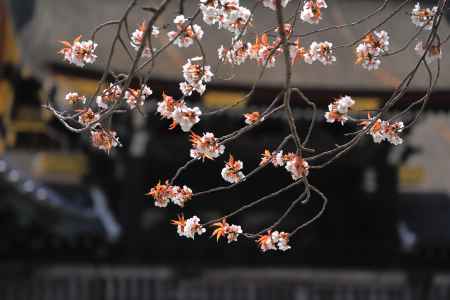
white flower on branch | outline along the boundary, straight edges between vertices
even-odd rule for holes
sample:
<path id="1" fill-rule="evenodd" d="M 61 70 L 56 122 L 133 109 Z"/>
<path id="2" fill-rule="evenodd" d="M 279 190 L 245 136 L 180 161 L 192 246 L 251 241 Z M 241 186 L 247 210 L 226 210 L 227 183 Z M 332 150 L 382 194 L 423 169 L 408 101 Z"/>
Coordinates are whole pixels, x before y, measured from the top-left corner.
<path id="1" fill-rule="evenodd" d="M 250 43 L 243 43 L 242 40 L 237 40 L 239 41 L 234 42 L 231 49 L 227 49 L 222 45 L 218 50 L 218 56 L 220 61 L 225 63 L 225 62 L 236 65 L 240 65 L 246 61 L 250 54 L 249 51 Z"/>
<path id="2" fill-rule="evenodd" d="M 220 222 L 216 222 L 211 226 L 216 227 L 211 236 L 212 237 L 216 236 L 215 237 L 218 242 L 221 237 L 225 236 L 227 237 L 227 241 L 228 243 L 235 242 L 239 236 L 239 235 L 243 233 L 241 226 L 232 224 L 232 225 L 228 224 L 225 220 L 225 219 Z"/>
<path id="3" fill-rule="evenodd" d="M 191 132 L 191 142 L 193 147 L 190 151 L 190 157 L 197 159 L 202 159 L 207 158 L 212 160 L 218 157 L 223 153 L 225 149 L 224 145 L 219 144 L 218 139 L 214 137 L 214 133 L 207 132 L 201 136 Z"/>
<path id="4" fill-rule="evenodd" d="M 82 96 L 75 92 L 70 92 L 66 94 L 65 99 L 67 101 L 71 104 L 82 103 L 83 105 L 86 101 L 86 97 L 84 96 Z"/>
<path id="5" fill-rule="evenodd" d="M 391 123 L 388 121 L 384 121 L 380 119 L 377 119 L 370 129 L 368 133 L 372 136 L 374 143 L 380 143 L 386 140 L 394 145 L 398 145 L 403 143 L 403 139 L 399 135 L 403 130 L 404 126 L 403 122 L 399 121 L 400 122 Z M 369 114 L 368 119 L 360 123 L 364 129 L 368 126 L 372 119 Z"/>
<path id="6" fill-rule="evenodd" d="M 193 216 L 193 217 L 186 220 L 183 215 L 178 215 L 178 219 L 170 221 L 173 225 L 177 226 L 177 232 L 179 236 L 181 236 L 193 239 L 195 238 L 195 235 L 201 235 L 206 232 L 206 229 L 200 224 L 200 220 L 197 216 Z"/>
<path id="7" fill-rule="evenodd" d="M 330 123 L 339 122 L 343 125 L 348 119 L 348 113 L 350 109 L 355 103 L 355 101 L 349 96 L 344 96 L 340 98 L 339 98 L 332 103 L 331 102 L 328 106 L 329 111 L 325 113 L 325 117 L 327 122 Z"/>
<path id="8" fill-rule="evenodd" d="M 137 105 L 138 106 L 142 107 L 144 105 L 146 98 L 150 96 L 153 92 L 150 87 L 144 84 L 145 85 L 142 85 L 141 89 L 133 89 L 129 88 L 125 93 L 124 98 L 129 106 L 130 109 L 134 109 Z"/>
<path id="9" fill-rule="evenodd" d="M 161 116 L 163 118 L 168 119 L 172 119 L 172 123 L 169 129 L 174 129 L 179 124 L 181 128 L 184 132 L 189 132 L 194 125 L 200 121 L 200 117 L 202 113 L 198 107 L 190 108 L 186 105 L 184 101 L 180 100 L 177 101 L 173 99 L 173 97 L 163 94 L 163 101 L 157 103 L 157 111 Z"/>
<path id="10" fill-rule="evenodd" d="M 243 167 L 243 162 L 239 160 L 235 160 L 233 156 L 231 154 L 227 163 L 226 161 L 225 167 L 224 167 L 221 172 L 222 178 L 226 181 L 230 183 L 235 183 L 239 182 L 245 178 L 245 177 L 242 171 Z"/>
<path id="11" fill-rule="evenodd" d="M 145 37 L 144 36 L 146 30 L 146 26 L 145 22 L 142 22 L 138 28 L 132 33 L 130 44 L 137 52 L 140 47 Z M 143 51 L 142 57 L 151 57 L 151 52 L 150 47 L 146 46 Z M 160 33 L 159 28 L 155 26 L 152 26 L 152 30 L 151 34 L 152 36 L 157 37 Z"/>
<path id="12" fill-rule="evenodd" d="M 381 63 L 380 57 L 384 54 L 389 50 L 389 34 L 385 31 L 373 31 L 364 37 L 361 43 L 357 46 L 356 51 L 356 59 L 355 63 L 362 65 L 362 67 L 368 70 L 374 70 L 378 69 Z"/>
<path id="13" fill-rule="evenodd" d="M 273 10 L 276 10 L 276 1 L 278 0 L 263 0 L 263 4 L 264 6 L 269 8 Z M 285 8 L 290 1 L 290 0 L 281 0 L 281 6 Z"/>
<path id="14" fill-rule="evenodd" d="M 441 47 L 438 45 L 431 45 L 425 57 L 425 59 L 427 63 L 431 63 L 442 58 L 442 54 Z M 422 41 L 420 41 L 416 44 L 415 49 L 415 51 L 417 55 L 421 56 L 425 53 L 425 49 Z"/>
<path id="15" fill-rule="evenodd" d="M 168 181 L 166 181 L 165 184 L 161 184 L 160 182 L 149 191 L 146 195 L 152 197 L 155 201 L 154 203 L 156 207 L 161 207 L 163 208 L 167 206 L 171 200 L 177 206 L 184 207 L 185 203 L 191 199 L 193 194 L 191 189 L 184 185 L 183 187 L 170 185 Z"/>
<path id="16" fill-rule="evenodd" d="M 81 34 L 71 43 L 67 41 L 61 41 L 64 47 L 64 48 L 59 51 L 59 53 L 64 55 L 64 59 L 70 63 L 83 68 L 86 64 L 90 64 L 94 63 L 97 57 L 94 52 L 98 44 L 91 40 L 85 41 L 81 41 Z"/>
<path id="17" fill-rule="evenodd" d="M 108 109 L 109 106 L 119 101 L 122 91 L 121 87 L 117 84 L 110 83 L 109 87 L 103 90 L 101 94 L 102 95 L 97 96 L 96 100 L 97 106 L 103 109 Z"/>
<path id="18" fill-rule="evenodd" d="M 175 25 L 176 23 L 177 30 L 168 32 L 169 40 L 174 40 L 174 44 L 181 48 L 186 48 L 190 46 L 194 43 L 194 39 L 201 40 L 204 34 L 204 33 L 200 26 L 196 24 L 192 25 L 184 24 L 190 21 L 183 16 L 185 15 L 178 15 L 174 20 Z"/>
<path id="19" fill-rule="evenodd" d="M 211 67 L 201 64 L 194 63 L 203 59 L 202 57 L 195 57 L 191 59 L 188 59 L 187 63 L 183 67 L 183 76 L 186 82 L 180 83 L 180 89 L 182 93 L 186 96 L 190 96 L 193 91 L 197 91 L 201 95 L 203 94 L 206 88 L 206 83 L 212 81 L 213 74 L 211 71 Z"/>
<path id="20" fill-rule="evenodd" d="M 312 24 L 318 24 L 322 18 L 321 15 L 321 9 L 323 8 L 327 8 L 327 4 L 326 4 L 325 0 L 307 0 L 304 5 L 300 14 L 300 18 L 305 22 Z"/>
<path id="21" fill-rule="evenodd" d="M 305 55 L 305 62 L 311 64 L 315 61 L 317 60 L 321 62 L 322 64 L 327 65 L 331 64 L 334 62 L 336 62 L 336 58 L 333 54 L 332 43 L 327 41 L 318 43 L 319 42 L 313 41 L 310 46 L 309 52 Z"/>
<path id="22" fill-rule="evenodd" d="M 308 162 L 298 155 L 293 153 L 289 153 L 284 156 L 284 160 L 286 163 L 285 167 L 288 172 L 290 172 L 291 175 L 294 181 L 302 178 L 308 176 L 309 172 L 309 166 Z"/>
<path id="23" fill-rule="evenodd" d="M 428 8 L 421 8 L 420 3 L 416 3 L 416 4 L 411 13 L 411 19 L 412 23 L 416 25 L 418 27 L 424 27 L 425 30 L 431 30 L 433 25 L 433 21 L 434 17 L 437 12 L 438 8 L 439 7 L 435 6 L 432 9 Z"/>
<path id="24" fill-rule="evenodd" d="M 78 120 L 79 123 L 86 126 L 91 124 L 99 120 L 100 116 L 99 114 L 95 113 L 94 112 L 91 108 L 86 108 L 88 109 L 83 109 L 80 113 Z"/>
<path id="25" fill-rule="evenodd" d="M 112 148 L 117 147 L 119 144 L 117 135 L 115 131 L 108 130 L 102 129 L 95 129 L 91 131 L 91 141 L 93 146 L 108 153 L 110 152 Z"/>

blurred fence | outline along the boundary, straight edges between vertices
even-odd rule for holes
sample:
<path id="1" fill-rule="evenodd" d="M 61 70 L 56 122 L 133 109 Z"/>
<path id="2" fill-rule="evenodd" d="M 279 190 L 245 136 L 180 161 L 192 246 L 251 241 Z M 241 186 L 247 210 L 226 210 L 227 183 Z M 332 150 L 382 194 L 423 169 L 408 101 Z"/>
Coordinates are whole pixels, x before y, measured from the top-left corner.
<path id="1" fill-rule="evenodd" d="M 282 300 L 363 300 L 450 299 L 450 276 L 435 276 L 424 294 L 416 285 L 409 285 L 406 274 L 399 272 L 324 271 L 263 269 L 257 270 L 207 270 L 197 273 L 188 274 L 169 269 L 153 269 L 118 267 L 112 268 L 102 267 L 98 268 L 88 267 L 51 267 L 18 274 L 6 274 L 6 270 L 2 268 L 0 284 L 0 300 L 136 300 L 144 299 L 167 300 Z"/>

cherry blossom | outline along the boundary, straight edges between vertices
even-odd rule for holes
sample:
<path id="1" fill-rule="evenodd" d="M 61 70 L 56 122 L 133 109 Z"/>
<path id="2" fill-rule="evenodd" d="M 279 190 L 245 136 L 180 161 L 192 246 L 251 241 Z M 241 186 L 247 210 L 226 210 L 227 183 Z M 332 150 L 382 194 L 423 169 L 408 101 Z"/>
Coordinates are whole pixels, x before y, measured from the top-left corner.
<path id="1" fill-rule="evenodd" d="M 300 14 L 300 18 L 305 22 L 312 24 L 318 24 L 322 18 L 321 15 L 321 9 L 323 8 L 327 8 L 327 4 L 326 4 L 325 0 L 307 0 L 304 5 Z"/>
<path id="2" fill-rule="evenodd" d="M 154 187 L 145 195 L 150 196 L 155 200 L 155 206 L 163 208 L 168 206 L 169 202 L 184 208 L 185 203 L 191 199 L 193 194 L 191 189 L 185 185 L 183 187 L 170 185 L 168 181 L 166 181 L 165 184 L 161 184 L 160 182 Z"/>
<path id="3" fill-rule="evenodd" d="M 193 239 L 195 238 L 195 235 L 201 235 L 206 232 L 206 230 L 200 223 L 200 219 L 196 216 L 194 215 L 193 217 L 186 220 L 183 232 L 183 236 Z"/>
<path id="4" fill-rule="evenodd" d="M 240 65 L 246 61 L 250 54 L 249 51 L 249 47 L 252 45 L 249 43 L 243 43 L 242 40 L 237 40 L 239 41 L 234 42 L 231 49 L 227 49 L 222 45 L 218 50 L 218 56 L 220 61 L 225 63 L 229 63 L 235 65 Z"/>
<path id="5" fill-rule="evenodd" d="M 109 87 L 106 90 L 105 88 L 101 94 L 102 95 L 97 96 L 96 101 L 97 105 L 102 109 L 106 109 L 111 105 L 118 101 L 122 93 L 122 90 L 120 86 L 116 84 L 110 83 Z"/>
<path id="6" fill-rule="evenodd" d="M 277 151 L 271 152 L 270 151 L 266 149 L 262 155 L 261 162 L 260 160 L 260 165 L 263 165 L 269 162 L 272 163 L 273 166 L 276 167 L 284 166 L 285 164 L 285 162 L 283 153 L 282 149 L 281 151 Z"/>
<path id="7" fill-rule="evenodd" d="M 269 8 L 273 10 L 276 10 L 276 1 L 278 0 L 263 0 L 263 4 L 264 6 Z M 285 8 L 290 1 L 290 0 L 281 0 L 281 6 Z"/>
<path id="8" fill-rule="evenodd" d="M 192 91 L 197 91 L 201 95 L 203 94 L 206 88 L 206 83 L 212 81 L 213 73 L 211 72 L 211 68 L 212 67 L 194 63 L 203 59 L 202 57 L 195 57 L 191 59 L 188 59 L 187 63 L 183 67 L 183 76 L 186 82 L 180 83 L 180 89 L 185 96 L 190 96 L 192 93 Z"/>
<path id="9" fill-rule="evenodd" d="M 81 41 L 81 34 L 71 43 L 67 41 L 61 41 L 64 47 L 64 48 L 59 51 L 59 53 L 64 55 L 64 59 L 70 63 L 83 68 L 86 64 L 90 64 L 94 63 L 97 57 L 94 52 L 98 44 L 91 40 Z"/>
<path id="10" fill-rule="evenodd" d="M 245 177 L 244 175 L 241 171 L 243 167 L 243 162 L 239 160 L 235 160 L 233 156 L 231 154 L 227 163 L 226 161 L 225 167 L 222 169 L 221 174 L 224 180 L 230 183 L 236 183 L 240 181 Z"/>
<path id="11" fill-rule="evenodd" d="M 298 155 L 293 153 L 289 153 L 284 156 L 285 163 L 286 161 L 285 168 L 286 170 L 291 173 L 293 180 L 297 180 L 306 176 L 308 176 L 309 170 L 309 166 L 308 162 Z"/>
<path id="12" fill-rule="evenodd" d="M 304 47 L 302 47 L 300 43 L 300 39 L 296 39 L 295 44 L 290 46 L 289 48 L 289 52 L 291 60 L 291 62 L 293 65 L 299 61 L 305 58 L 306 51 Z"/>
<path id="13" fill-rule="evenodd" d="M 251 125 L 257 122 L 262 121 L 261 114 L 258 112 L 254 112 L 250 113 L 244 114 L 245 120 L 245 122 L 247 125 Z"/>
<path id="14" fill-rule="evenodd" d="M 174 129 L 179 124 L 181 128 L 184 132 L 189 132 L 194 125 L 200 121 L 200 117 L 202 113 L 198 107 L 190 108 L 187 106 L 183 100 L 174 101 L 173 97 L 163 94 L 163 101 L 158 102 L 157 112 L 160 114 L 162 118 L 168 119 L 172 119 L 172 123 L 169 129 Z"/>
<path id="15" fill-rule="evenodd" d="M 311 64 L 315 61 L 317 60 L 321 62 L 322 64 L 327 65 L 331 64 L 336 61 L 336 57 L 333 54 L 332 43 L 327 41 L 319 43 L 315 41 L 311 43 L 309 51 L 304 55 L 304 59 L 306 63 Z"/>
<path id="16" fill-rule="evenodd" d="M 112 148 L 116 147 L 119 145 L 117 135 L 115 131 L 113 131 L 102 129 L 95 129 L 91 131 L 91 141 L 93 146 L 108 153 L 110 152 Z"/>
<path id="17" fill-rule="evenodd" d="M 75 92 L 70 92 L 66 94 L 65 99 L 67 101 L 71 104 L 80 103 L 80 101 L 83 105 L 86 101 L 86 97 L 84 96 L 82 96 Z"/>
<path id="18" fill-rule="evenodd" d="M 412 23 L 416 25 L 418 27 L 424 27 L 425 30 L 431 30 L 433 26 L 433 19 L 438 9 L 437 5 L 432 8 L 421 8 L 420 3 L 416 3 L 415 7 L 414 8 L 411 13 L 411 19 Z"/>
<path id="19" fill-rule="evenodd" d="M 207 132 L 200 136 L 194 133 L 191 133 L 191 142 L 193 147 L 190 151 L 190 157 L 197 159 L 202 159 L 207 158 L 212 160 L 223 154 L 226 146 L 219 144 L 217 138 L 215 138 L 213 133 Z"/>
<path id="20" fill-rule="evenodd" d="M 144 35 L 146 30 L 146 26 L 145 22 L 142 22 L 138 28 L 132 33 L 130 43 L 133 48 L 134 48 L 137 52 L 140 47 L 144 39 Z M 146 46 L 143 51 L 142 57 L 151 57 L 151 52 L 152 52 L 148 46 Z M 156 26 L 152 26 L 152 30 L 151 35 L 155 37 L 159 35 L 160 31 L 158 27 Z"/>
<path id="21" fill-rule="evenodd" d="M 339 122 L 343 125 L 348 119 L 348 113 L 350 109 L 355 103 L 355 101 L 349 96 L 344 96 L 340 98 L 339 98 L 332 103 L 331 102 L 328 106 L 329 111 L 325 113 L 325 117 L 327 122 L 330 123 Z"/>
<path id="22" fill-rule="evenodd" d="M 374 123 L 370 129 L 368 133 L 372 136 L 374 143 L 380 143 L 386 140 L 394 145 L 398 145 L 403 143 L 403 139 L 398 135 L 403 131 L 404 125 L 402 121 L 391 123 L 388 121 L 384 121 L 378 118 Z M 364 125 L 364 130 L 372 120 L 369 114 L 368 120 L 361 122 L 360 125 Z"/>
<path id="23" fill-rule="evenodd" d="M 150 96 L 153 92 L 152 92 L 151 88 L 146 85 L 142 85 L 141 89 L 137 89 L 137 90 L 129 88 L 125 93 L 124 98 L 129 106 L 130 110 L 136 108 L 136 106 L 143 106 L 146 98 Z"/>
<path id="24" fill-rule="evenodd" d="M 78 119 L 78 122 L 86 126 L 99 120 L 100 116 L 99 114 L 92 112 L 94 111 L 90 108 L 88 108 L 83 110 L 82 110 Z"/>
<path id="25" fill-rule="evenodd" d="M 186 48 L 190 46 L 194 43 L 194 39 L 201 40 L 204 34 L 204 33 L 200 26 L 196 24 L 192 25 L 184 24 L 188 22 L 188 19 L 185 18 L 184 15 L 179 15 L 173 20 L 174 24 L 176 24 L 177 30 L 168 32 L 168 36 L 171 41 L 175 39 L 174 44 L 181 48 Z"/>
<path id="26" fill-rule="evenodd" d="M 228 224 L 225 220 L 222 220 L 222 222 L 217 222 L 212 225 L 213 227 L 217 227 L 213 232 L 211 236 L 211 238 L 215 236 L 217 241 L 222 237 L 225 236 L 227 237 L 227 241 L 228 243 L 235 242 L 239 236 L 239 235 L 243 233 L 241 226 L 232 224 L 232 225 Z"/>
<path id="27" fill-rule="evenodd" d="M 442 58 L 442 54 L 441 47 L 438 45 L 431 45 L 430 48 L 425 57 L 425 59 L 427 63 L 431 63 L 437 60 Z M 425 52 L 424 46 L 422 41 L 420 41 L 416 44 L 415 49 L 415 51 L 417 55 L 422 56 Z"/>
<path id="28" fill-rule="evenodd" d="M 389 47 L 389 34 L 385 31 L 373 31 L 367 35 L 357 47 L 356 50 L 356 59 L 355 63 L 362 65 L 362 67 L 368 70 L 374 70 L 378 69 L 381 63 L 380 57 L 388 51 Z"/>

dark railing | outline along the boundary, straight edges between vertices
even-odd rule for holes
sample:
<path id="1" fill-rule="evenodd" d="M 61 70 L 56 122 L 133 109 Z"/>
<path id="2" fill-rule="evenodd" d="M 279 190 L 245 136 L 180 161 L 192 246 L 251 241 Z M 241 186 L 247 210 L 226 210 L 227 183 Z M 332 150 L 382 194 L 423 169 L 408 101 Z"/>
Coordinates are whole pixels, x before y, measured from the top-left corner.
<path id="1" fill-rule="evenodd" d="M 138 300 L 142 299 L 169 300 L 307 300 L 383 300 L 431 299 L 436 300 L 450 299 L 450 276 L 436 274 L 425 294 L 419 286 L 409 285 L 407 274 L 400 272 L 328 271 L 263 269 L 255 270 L 238 269 L 232 270 L 206 270 L 192 276 L 180 276 L 178 272 L 171 269 L 158 268 L 100 267 L 83 267 L 59 266 L 42 268 L 30 274 L 20 276 L 12 274 L 8 276 L 6 268 L 2 268 L 0 284 L 0 300 Z"/>

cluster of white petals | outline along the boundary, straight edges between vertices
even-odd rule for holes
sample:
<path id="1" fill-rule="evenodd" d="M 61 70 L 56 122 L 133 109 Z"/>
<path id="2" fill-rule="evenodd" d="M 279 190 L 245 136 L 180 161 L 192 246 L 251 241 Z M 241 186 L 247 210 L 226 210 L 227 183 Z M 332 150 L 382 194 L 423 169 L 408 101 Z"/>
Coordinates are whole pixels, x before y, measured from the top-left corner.
<path id="1" fill-rule="evenodd" d="M 173 97 L 163 94 L 163 100 L 157 103 L 157 111 L 161 116 L 163 118 L 168 119 L 172 119 L 172 123 L 170 127 L 172 129 L 179 125 L 183 132 L 189 132 L 194 125 L 200 121 L 200 117 L 202 113 L 198 107 L 191 108 L 187 106 L 183 100 L 174 100 Z"/>
<path id="2" fill-rule="evenodd" d="M 218 227 L 213 231 L 211 237 L 215 236 L 217 240 L 218 241 L 221 237 L 226 236 L 228 243 L 235 242 L 237 241 L 239 235 L 243 233 L 241 226 L 232 224 L 231 225 L 224 220 L 220 221 L 222 222 L 214 223 L 212 226 Z"/>
<path id="3" fill-rule="evenodd" d="M 99 114 L 94 112 L 91 108 L 86 108 L 88 109 L 84 109 L 80 114 L 78 118 L 78 122 L 81 124 L 86 126 L 94 123 L 100 119 L 100 115 Z M 98 124 L 94 124 L 93 127 L 94 127 Z"/>
<path id="4" fill-rule="evenodd" d="M 137 52 L 140 47 L 145 37 L 144 36 L 146 29 L 146 25 L 144 21 L 136 30 L 132 33 L 130 41 L 131 46 L 132 46 Z M 142 56 L 145 57 L 151 57 L 151 51 L 149 46 L 146 46 L 143 51 Z M 155 37 L 157 37 L 160 33 L 160 31 L 158 27 L 154 26 L 152 26 L 152 30 L 151 35 Z M 154 48 L 153 51 L 155 50 Z"/>
<path id="5" fill-rule="evenodd" d="M 102 109 L 106 109 L 111 105 L 118 101 L 121 95 L 122 95 L 122 91 L 121 87 L 117 84 L 110 83 L 110 86 L 102 91 L 101 95 L 97 96 L 96 101 L 97 105 Z"/>
<path id="6" fill-rule="evenodd" d="M 267 7 L 273 10 L 276 10 L 276 1 L 278 0 L 263 0 L 263 6 Z M 281 0 L 281 6 L 285 8 L 290 1 L 290 0 Z"/>
<path id="7" fill-rule="evenodd" d="M 239 0 L 200 0 L 200 8 L 202 12 L 203 16 L 203 20 L 206 24 L 210 25 L 217 24 L 219 29 L 222 28 L 227 30 L 235 34 L 235 36 L 240 34 L 244 34 L 246 26 L 250 21 L 251 13 L 248 9 L 244 7 L 239 5 Z"/>
<path id="8" fill-rule="evenodd" d="M 391 123 L 388 121 L 384 121 L 378 118 L 370 129 L 368 133 L 372 136 L 374 143 L 380 143 L 386 140 L 394 145 L 398 145 L 403 143 L 403 139 L 399 135 L 403 130 L 404 126 L 403 122 L 399 121 L 400 122 Z M 368 121 L 365 122 L 366 126 L 369 121 Z"/>
<path id="9" fill-rule="evenodd" d="M 110 152 L 112 148 L 119 146 L 119 141 L 116 132 L 114 131 L 98 128 L 94 128 L 91 132 L 91 142 L 93 146 L 108 153 Z"/>
<path id="10" fill-rule="evenodd" d="M 182 15 L 178 15 L 174 20 L 174 24 L 176 24 L 177 30 L 168 32 L 169 40 L 174 40 L 174 44 L 181 48 L 186 48 L 192 45 L 195 39 L 199 41 L 203 38 L 204 33 L 201 27 L 196 24 L 192 25 L 186 24 L 190 21 Z"/>
<path id="11" fill-rule="evenodd" d="M 239 160 L 235 160 L 233 156 L 230 155 L 228 162 L 226 162 L 225 167 L 222 169 L 221 174 L 224 180 L 230 183 L 235 183 L 239 182 L 245 178 L 245 176 L 241 170 L 243 169 L 243 162 Z"/>
<path id="12" fill-rule="evenodd" d="M 262 37 L 257 36 L 254 44 L 249 44 L 248 47 L 249 54 L 249 58 L 256 60 L 257 64 L 261 65 L 267 68 L 270 68 L 275 66 L 277 56 L 283 53 L 283 48 L 279 46 L 281 41 L 279 38 L 272 42 L 269 41 L 269 37 L 266 33 L 260 36 Z"/>
<path id="13" fill-rule="evenodd" d="M 329 111 L 324 114 L 325 117 L 327 122 L 330 123 L 339 122 L 343 125 L 348 119 L 348 113 L 350 109 L 355 103 L 355 101 L 349 96 L 343 96 L 328 105 L 328 107 Z"/>
<path id="14" fill-rule="evenodd" d="M 213 74 L 211 71 L 211 67 L 202 64 L 194 63 L 204 59 L 201 57 L 195 57 L 191 59 L 188 59 L 187 63 L 183 65 L 183 75 L 185 82 L 180 82 L 180 89 L 184 96 L 190 96 L 194 90 L 201 95 L 205 92 L 206 88 L 206 83 L 212 81 Z"/>
<path id="15" fill-rule="evenodd" d="M 326 4 L 325 0 L 307 0 L 304 5 L 300 14 L 300 18 L 305 22 L 312 24 L 318 24 L 322 18 L 321 17 L 321 9 L 323 8 L 327 8 L 327 4 Z"/>
<path id="16" fill-rule="evenodd" d="M 297 180 L 307 176 L 309 173 L 309 166 L 308 162 L 298 155 L 293 153 L 290 153 L 284 156 L 285 165 L 285 169 L 292 175 L 293 180 Z"/>
<path id="17" fill-rule="evenodd" d="M 442 58 L 442 51 L 440 46 L 438 45 L 431 45 L 425 57 L 425 59 L 427 63 L 431 63 L 437 60 Z M 415 47 L 415 51 L 417 55 L 421 56 L 425 54 L 426 49 L 425 49 L 422 41 L 419 41 L 416 45 Z"/>
<path id="18" fill-rule="evenodd" d="M 72 43 L 65 41 L 60 42 L 64 45 L 64 48 L 59 51 L 59 53 L 64 55 L 64 59 L 70 63 L 83 68 L 86 64 L 90 64 L 94 63 L 97 57 L 94 52 L 98 44 L 91 40 L 81 41 L 81 36 L 78 36 Z"/>
<path id="19" fill-rule="evenodd" d="M 134 109 L 136 106 L 140 106 L 141 108 L 144 104 L 147 97 L 148 98 L 153 92 L 150 87 L 144 84 L 145 85 L 142 85 L 141 89 L 133 89 L 129 88 L 125 93 L 124 98 L 129 106 L 130 109 Z"/>
<path id="20" fill-rule="evenodd" d="M 191 199 L 193 194 L 191 189 L 185 185 L 183 187 L 170 185 L 167 181 L 165 184 L 158 183 L 155 187 L 151 188 L 150 192 L 145 195 L 153 197 L 155 201 L 154 204 L 158 207 L 166 207 L 170 202 L 181 207 L 184 207 L 185 203 Z"/>
<path id="21" fill-rule="evenodd" d="M 433 21 L 434 17 L 437 12 L 438 8 L 437 6 L 432 7 L 431 9 L 429 8 L 421 8 L 420 3 L 416 3 L 416 4 L 411 13 L 411 19 L 412 23 L 416 25 L 418 27 L 424 27 L 425 30 L 431 30 L 433 25 Z"/>
<path id="22" fill-rule="evenodd" d="M 292 248 L 289 244 L 289 234 L 285 232 L 277 232 L 279 231 L 270 232 L 270 231 L 266 234 L 261 236 L 257 241 L 259 245 L 261 251 L 264 252 L 271 250 L 277 250 L 286 251 Z"/>
<path id="23" fill-rule="evenodd" d="M 251 48 L 251 44 L 242 42 L 242 40 L 237 40 L 239 41 L 234 42 L 231 48 L 230 49 L 224 48 L 223 44 L 218 50 L 218 56 L 220 61 L 225 63 L 229 63 L 235 65 L 240 65 L 246 61 L 250 54 L 249 49 Z"/>
<path id="24" fill-rule="evenodd" d="M 327 65 L 331 64 L 336 61 L 336 57 L 333 54 L 332 43 L 327 41 L 318 43 L 319 42 L 313 41 L 310 46 L 309 51 L 304 54 L 304 59 L 306 63 L 311 64 L 316 61 L 318 61 L 325 65 Z"/>
<path id="25" fill-rule="evenodd" d="M 368 34 L 356 48 L 356 63 L 362 65 L 362 67 L 368 70 L 374 70 L 378 69 L 381 63 L 380 57 L 384 54 L 389 50 L 389 34 L 385 31 L 374 31 Z"/>
<path id="26" fill-rule="evenodd" d="M 283 152 L 283 150 L 270 152 L 270 151 L 266 149 L 262 156 L 260 164 L 261 165 L 265 164 L 269 162 L 275 167 L 280 167 L 285 165 L 284 157 Z"/>
<path id="27" fill-rule="evenodd" d="M 71 104 L 80 103 L 85 104 L 86 100 L 86 97 L 78 94 L 77 92 L 70 92 L 65 95 L 65 100 L 69 102 Z"/>
<path id="28" fill-rule="evenodd" d="M 190 151 L 190 157 L 197 159 L 202 159 L 206 158 L 210 159 L 214 159 L 220 156 L 225 151 L 225 146 L 220 144 L 218 140 L 213 133 L 207 132 L 200 136 L 194 133 L 191 133 L 191 142 L 193 147 Z"/>
<path id="29" fill-rule="evenodd" d="M 183 229 L 182 234 L 178 234 L 181 236 L 184 236 L 188 238 L 194 239 L 196 234 L 197 235 L 201 235 L 206 232 L 206 230 L 200 223 L 200 219 L 196 216 L 194 216 L 188 219 L 187 219 Z"/>

